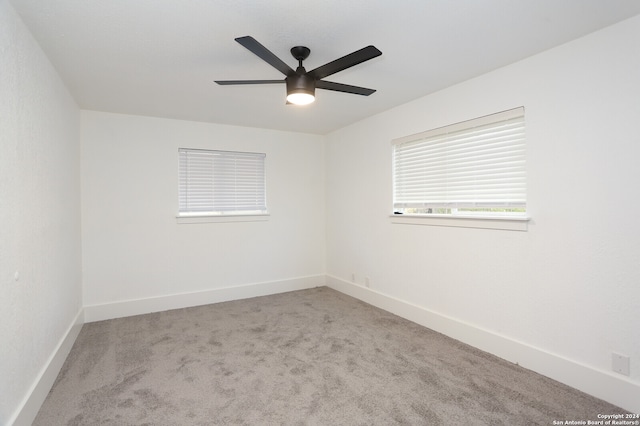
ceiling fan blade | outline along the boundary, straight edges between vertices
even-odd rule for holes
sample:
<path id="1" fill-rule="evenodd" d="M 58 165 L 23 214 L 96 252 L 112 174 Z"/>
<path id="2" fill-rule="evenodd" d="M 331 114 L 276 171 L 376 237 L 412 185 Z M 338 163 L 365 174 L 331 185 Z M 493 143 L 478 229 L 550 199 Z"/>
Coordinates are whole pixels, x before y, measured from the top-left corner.
<path id="1" fill-rule="evenodd" d="M 356 65 L 381 55 L 383 53 L 375 47 L 371 45 L 366 47 L 340 58 L 328 63 L 308 72 L 312 76 L 316 79 L 320 79 Z"/>
<path id="2" fill-rule="evenodd" d="M 285 83 L 284 79 L 280 80 L 230 80 L 216 81 L 214 82 L 220 85 L 236 85 L 259 84 L 268 84 L 281 83 Z"/>
<path id="3" fill-rule="evenodd" d="M 285 75 L 288 76 L 295 73 L 294 70 L 251 36 L 245 36 L 234 39 L 239 43 L 256 55 Z"/>
<path id="4" fill-rule="evenodd" d="M 375 92 L 377 90 L 355 86 L 332 82 L 328 81 L 320 80 L 316 82 L 316 88 L 336 91 L 359 95 L 368 96 Z"/>

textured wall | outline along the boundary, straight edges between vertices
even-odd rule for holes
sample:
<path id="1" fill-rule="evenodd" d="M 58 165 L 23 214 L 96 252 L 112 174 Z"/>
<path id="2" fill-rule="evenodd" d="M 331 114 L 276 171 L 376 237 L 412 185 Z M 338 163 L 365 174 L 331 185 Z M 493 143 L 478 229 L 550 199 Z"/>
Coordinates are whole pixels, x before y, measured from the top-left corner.
<path id="1" fill-rule="evenodd" d="M 0 0 L 0 343 L 0 424 L 6 424 L 19 407 L 81 308 L 80 181 L 79 110 L 46 57 L 8 3 Z"/>
<path id="2" fill-rule="evenodd" d="M 640 342 L 637 329 L 640 324 L 640 228 L 636 214 L 640 206 L 640 168 L 636 167 L 640 152 L 636 121 L 640 113 L 640 58 L 637 54 L 637 41 L 640 37 L 640 16 L 520 62 L 415 101 L 336 132 L 327 137 L 327 273 L 349 282 L 354 272 L 359 286 L 367 275 L 374 290 L 601 371 L 611 375 L 611 352 L 617 352 L 631 356 L 631 381 L 640 385 Z M 528 205 L 532 219 L 527 232 L 391 224 L 391 139 L 523 105 L 525 109 L 528 152 Z"/>
<path id="3" fill-rule="evenodd" d="M 320 136 L 183 121 L 82 111 L 82 205 L 84 306 L 194 292 L 316 275 L 324 273 L 324 207 L 323 140 Z M 176 224 L 178 179 L 178 147 L 266 152 L 267 204 L 271 215 L 266 222 Z"/>

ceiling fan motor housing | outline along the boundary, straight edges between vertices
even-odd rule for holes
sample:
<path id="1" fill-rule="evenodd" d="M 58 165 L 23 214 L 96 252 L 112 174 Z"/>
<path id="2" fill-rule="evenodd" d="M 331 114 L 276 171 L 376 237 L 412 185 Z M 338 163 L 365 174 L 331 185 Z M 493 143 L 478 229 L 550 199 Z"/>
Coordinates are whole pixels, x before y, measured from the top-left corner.
<path id="1" fill-rule="evenodd" d="M 297 73 L 287 76 L 285 80 L 288 94 L 297 93 L 305 93 L 310 95 L 315 96 L 315 79 L 304 72 L 304 69 L 302 69 L 303 73 L 295 72 Z"/>

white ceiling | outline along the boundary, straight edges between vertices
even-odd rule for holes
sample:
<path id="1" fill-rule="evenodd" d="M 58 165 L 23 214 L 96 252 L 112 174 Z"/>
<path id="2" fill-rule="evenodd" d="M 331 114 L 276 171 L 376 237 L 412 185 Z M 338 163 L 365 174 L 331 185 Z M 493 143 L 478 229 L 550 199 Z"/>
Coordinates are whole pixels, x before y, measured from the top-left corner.
<path id="1" fill-rule="evenodd" d="M 630 0 L 246 0 L 10 0 L 57 69 L 81 108 L 104 111 L 324 134 L 359 120 L 558 45 L 640 13 L 640 0 Z M 283 75 L 236 42 L 234 38 L 250 34 L 294 69 L 297 64 L 288 51 L 294 45 L 305 45 L 312 51 L 304 66 L 309 70 L 371 44 L 383 52 L 382 56 L 331 76 L 327 80 L 377 89 L 376 93 L 367 97 L 317 89 L 315 103 L 306 107 L 285 106 L 285 85 L 218 86 L 212 80 L 239 79 L 281 79 Z"/>

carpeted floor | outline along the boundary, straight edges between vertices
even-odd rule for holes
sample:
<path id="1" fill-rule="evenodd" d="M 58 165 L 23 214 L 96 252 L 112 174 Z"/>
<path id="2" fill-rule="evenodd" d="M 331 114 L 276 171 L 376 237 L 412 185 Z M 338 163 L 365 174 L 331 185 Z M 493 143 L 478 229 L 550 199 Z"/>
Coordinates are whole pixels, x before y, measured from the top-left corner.
<path id="1" fill-rule="evenodd" d="M 597 413 L 624 413 L 621 409 L 328 288 L 321 288 L 85 324 L 49 395 L 36 418 L 34 425 L 201 425 L 232 424 L 265 425 L 388 425 L 397 424 L 426 425 L 552 425 L 554 420 L 597 420 Z"/>

